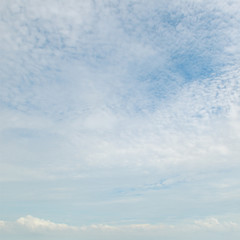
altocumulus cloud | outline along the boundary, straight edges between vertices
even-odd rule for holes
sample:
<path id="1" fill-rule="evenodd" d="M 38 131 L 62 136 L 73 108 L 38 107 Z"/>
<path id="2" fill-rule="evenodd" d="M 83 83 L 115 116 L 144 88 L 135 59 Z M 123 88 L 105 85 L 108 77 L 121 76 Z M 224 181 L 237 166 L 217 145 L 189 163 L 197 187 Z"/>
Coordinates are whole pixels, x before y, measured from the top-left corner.
<path id="1" fill-rule="evenodd" d="M 0 138 L 1 164 L 0 173 L 1 191 L 0 204 L 4 206 L 3 219 L 15 219 L 30 213 L 43 219 L 28 216 L 19 218 L 16 222 L 0 221 L 0 229 L 15 228 L 28 231 L 73 232 L 77 234 L 96 231 L 125 232 L 143 230 L 145 238 L 154 238 L 157 231 L 168 234 L 186 229 L 193 231 L 216 231 L 216 239 L 221 239 L 217 232 L 232 229 L 238 234 L 238 222 L 225 216 L 236 214 L 237 220 L 240 195 L 239 187 L 240 104 L 240 77 L 239 64 L 240 58 L 239 1 L 189 0 L 171 2 L 154 0 L 118 1 L 37 0 L 15 1 L 2 0 L 0 6 L 0 53 Z M 69 225 L 53 223 L 66 221 Z M 42 220 L 50 218 L 55 221 Z"/>
<path id="2" fill-rule="evenodd" d="M 1 22 L 3 33 L 2 44 L 3 62 L 1 74 L 2 130 L 2 143 L 5 147 L 6 159 L 2 162 L 12 170 L 10 164 L 16 156 L 8 153 L 9 141 L 17 149 L 19 161 L 26 161 L 26 166 L 30 166 L 31 155 L 28 150 L 29 146 L 38 166 L 42 171 L 27 167 L 18 173 L 26 171 L 24 175 L 44 177 L 55 174 L 60 161 L 65 169 L 75 169 L 84 165 L 98 166 L 133 165 L 155 165 L 161 167 L 172 162 L 190 161 L 199 162 L 191 159 L 224 158 L 235 159 L 232 141 L 239 141 L 236 120 L 238 121 L 239 85 L 239 77 L 238 66 L 229 60 L 238 59 L 238 51 L 231 51 L 232 47 L 238 48 L 236 41 L 238 34 L 233 23 L 239 20 L 237 16 L 232 19 L 238 2 L 222 3 L 203 1 L 196 2 L 188 1 L 172 3 L 152 1 L 148 4 L 138 0 L 131 4 L 127 1 L 109 3 L 71 1 L 67 3 L 60 1 L 25 3 L 3 1 L 1 8 L 4 13 Z M 43 166 L 51 157 L 51 165 L 48 174 Z M 63 149 L 60 154 L 50 151 L 55 148 Z M 230 127 L 228 131 L 217 131 L 225 126 Z M 27 146 L 23 146 L 22 139 L 27 140 Z M 7 177 L 17 177 L 14 172 Z M 197 157 L 206 154 L 210 156 Z M 229 130 L 234 136 L 228 134 Z"/>

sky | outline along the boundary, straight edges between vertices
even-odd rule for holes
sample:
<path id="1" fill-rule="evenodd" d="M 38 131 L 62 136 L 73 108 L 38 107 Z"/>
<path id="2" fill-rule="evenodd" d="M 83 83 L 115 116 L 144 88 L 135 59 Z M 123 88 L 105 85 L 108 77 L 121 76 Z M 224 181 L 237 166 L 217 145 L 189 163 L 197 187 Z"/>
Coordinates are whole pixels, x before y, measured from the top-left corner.
<path id="1" fill-rule="evenodd" d="M 240 85 L 240 0 L 87 0 L 0 0 L 0 208 L 0 238 L 6 240 L 64 240 L 68 239 L 101 240 L 177 240 L 237 240 L 240 236 Z"/>

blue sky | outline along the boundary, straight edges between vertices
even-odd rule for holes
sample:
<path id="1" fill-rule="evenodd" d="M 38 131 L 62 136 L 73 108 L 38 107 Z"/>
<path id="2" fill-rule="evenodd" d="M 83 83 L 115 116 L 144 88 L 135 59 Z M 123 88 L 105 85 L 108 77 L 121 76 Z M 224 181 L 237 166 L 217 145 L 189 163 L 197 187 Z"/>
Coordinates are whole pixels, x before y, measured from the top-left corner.
<path id="1" fill-rule="evenodd" d="M 193 0 L 174 1 L 158 0 L 111 1 L 45 0 L 2 0 L 0 4 L 0 169 L 0 237 L 6 240 L 47 239 L 110 239 L 154 239 L 200 239 L 240 239 L 239 147 L 240 143 L 240 77 L 239 62 L 240 58 L 239 1 Z"/>

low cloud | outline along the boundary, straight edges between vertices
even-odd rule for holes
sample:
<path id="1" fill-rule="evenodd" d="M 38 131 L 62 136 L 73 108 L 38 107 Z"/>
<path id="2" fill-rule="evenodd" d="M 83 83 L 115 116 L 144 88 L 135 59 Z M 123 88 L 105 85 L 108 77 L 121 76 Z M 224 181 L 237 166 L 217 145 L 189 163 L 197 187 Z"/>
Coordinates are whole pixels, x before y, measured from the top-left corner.
<path id="1" fill-rule="evenodd" d="M 231 221 L 228 221 L 220 222 L 217 218 L 211 217 L 203 220 L 198 220 L 194 221 L 194 225 L 202 229 L 206 229 L 220 231 L 240 230 L 240 225 L 236 223 Z"/>
<path id="2" fill-rule="evenodd" d="M 28 215 L 24 217 L 21 217 L 14 222 L 0 221 L 0 229 L 4 230 L 8 229 L 9 233 L 20 229 L 24 230 L 28 232 L 62 232 L 66 231 L 80 234 L 83 233 L 100 232 L 105 233 L 109 232 L 113 233 L 126 232 L 137 233 L 140 231 L 152 233 L 153 232 L 158 233 L 185 232 L 196 232 L 208 230 L 215 231 L 231 231 L 233 230 L 240 231 L 240 224 L 236 222 L 228 220 L 227 221 L 221 220 L 215 217 L 210 217 L 203 219 L 179 222 L 174 224 L 122 224 L 124 225 L 115 224 L 111 225 L 107 224 L 96 224 L 81 226 L 71 226 L 66 224 L 60 223 L 55 223 L 49 220 L 42 219 Z"/>
<path id="3" fill-rule="evenodd" d="M 37 218 L 30 215 L 25 216 L 27 217 L 22 217 L 17 220 L 16 223 L 32 231 L 38 231 L 45 230 L 58 231 L 73 230 L 77 230 L 77 228 L 66 224 L 59 224 L 52 222 L 51 221 Z"/>

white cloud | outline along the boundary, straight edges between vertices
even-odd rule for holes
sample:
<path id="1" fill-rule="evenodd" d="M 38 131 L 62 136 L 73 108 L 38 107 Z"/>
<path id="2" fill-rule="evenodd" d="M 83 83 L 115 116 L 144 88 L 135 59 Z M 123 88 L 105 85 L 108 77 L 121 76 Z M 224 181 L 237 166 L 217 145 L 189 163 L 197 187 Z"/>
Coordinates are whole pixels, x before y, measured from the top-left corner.
<path id="1" fill-rule="evenodd" d="M 61 160 L 66 172 L 73 168 L 77 175 L 78 166 L 98 167 L 133 166 L 143 168 L 157 168 L 162 171 L 166 168 L 181 168 L 185 175 L 184 168 L 200 172 L 204 169 L 210 168 L 222 169 L 236 164 L 239 156 L 238 144 L 240 140 L 239 125 L 238 97 L 239 87 L 238 80 L 239 76 L 238 71 L 231 70 L 221 76 L 207 79 L 208 84 L 197 82 L 185 86 L 173 97 L 167 101 L 159 102 L 157 111 L 140 111 L 133 114 L 122 109 L 117 109 L 104 105 L 105 99 L 103 98 L 103 106 L 99 109 L 91 108 L 85 110 L 81 109 L 59 121 L 37 114 L 30 115 L 7 110 L 2 113 L 2 146 L 4 146 L 6 159 L 1 164 L 9 165 L 18 155 L 18 159 L 24 159 L 29 162 L 32 155 L 36 159 L 43 159 L 39 164 L 45 164 L 51 158 L 52 170 L 47 166 L 48 172 L 44 174 L 45 169 L 41 167 L 43 179 L 49 173 L 57 175 L 56 168 Z M 32 175 L 36 177 L 35 169 L 31 169 Z M 18 149 L 15 153 L 11 151 L 12 147 Z M 67 160 L 70 155 L 71 161 Z M 48 147 L 52 145 L 52 150 Z"/>
<path id="2" fill-rule="evenodd" d="M 54 223 L 48 220 L 41 219 L 27 215 L 29 216 L 19 218 L 16 222 L 18 224 L 22 226 L 23 227 L 25 227 L 31 231 L 43 231 L 47 230 L 54 231 L 58 231 L 73 230 L 77 230 L 77 228 L 66 224 L 60 224 Z"/>
<path id="3" fill-rule="evenodd" d="M 229 221 L 231 222 L 224 222 L 220 223 L 219 220 L 213 217 L 202 220 L 198 220 L 194 221 L 194 224 L 199 227 L 205 229 L 215 230 L 220 231 L 224 231 L 239 230 L 239 224 Z"/>
<path id="4" fill-rule="evenodd" d="M 172 235 L 178 236 L 178 233 L 181 240 L 182 234 L 190 233 L 194 233 L 201 234 L 201 232 L 210 231 L 217 233 L 217 232 L 221 232 L 240 231 L 240 227 L 239 223 L 227 220 L 221 221 L 214 217 L 210 217 L 205 219 L 179 222 L 174 224 L 131 224 L 119 225 L 97 224 L 88 225 L 75 227 L 64 224 L 60 224 L 52 222 L 48 220 L 41 219 L 28 215 L 28 216 L 20 218 L 15 222 L 0 221 L 0 229 L 4 230 L 8 229 L 9 234 L 15 232 L 23 230 L 27 231 L 25 233 L 29 232 L 43 233 L 47 234 L 51 232 L 60 233 L 66 231 L 68 232 L 69 236 L 71 236 L 71 232 L 77 236 L 81 237 L 83 233 L 84 235 L 89 237 L 92 233 L 107 234 L 112 233 L 110 234 L 123 235 L 126 233 L 131 234 L 144 234 L 144 236 L 154 236 L 156 237 L 165 234 L 167 238 Z M 90 234 L 89 236 L 85 234 Z"/>

